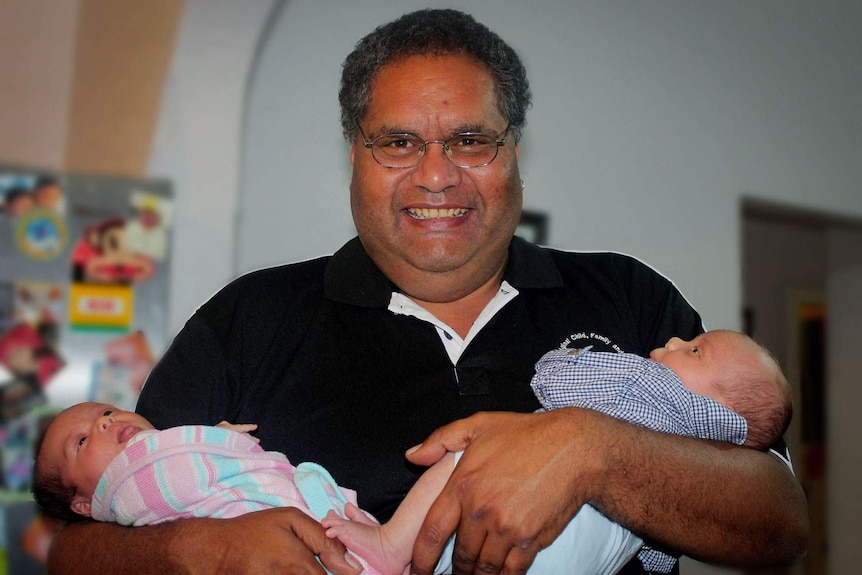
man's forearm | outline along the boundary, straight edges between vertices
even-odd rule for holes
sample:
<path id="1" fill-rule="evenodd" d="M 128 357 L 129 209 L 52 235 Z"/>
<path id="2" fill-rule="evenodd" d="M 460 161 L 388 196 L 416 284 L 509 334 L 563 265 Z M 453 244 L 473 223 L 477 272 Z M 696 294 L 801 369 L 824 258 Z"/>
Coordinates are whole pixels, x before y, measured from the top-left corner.
<path id="1" fill-rule="evenodd" d="M 317 521 L 296 507 L 283 507 L 248 513 L 232 519 L 185 519 L 144 527 L 124 527 L 109 523 L 89 523 L 67 527 L 56 536 L 49 553 L 48 570 L 51 575 L 88 575 L 92 573 L 155 573 L 159 575 L 210 575 L 214 573 L 241 573 L 251 575 L 261 575 L 273 573 L 314 573 L 321 569 L 316 556 L 336 575 L 356 574 L 361 569 L 347 560 L 345 547 L 338 541 L 326 537 L 323 529 Z"/>
<path id="2" fill-rule="evenodd" d="M 648 539 L 702 561 L 740 566 L 750 566 L 788 563 L 798 560 L 807 548 L 809 533 L 806 503 L 801 487 L 786 465 L 771 454 L 726 444 L 696 440 L 654 432 L 620 422 L 614 421 L 613 439 L 603 452 L 605 475 L 591 503 L 612 518 Z"/>
<path id="3" fill-rule="evenodd" d="M 186 572 L 170 552 L 177 531 L 181 528 L 179 523 L 137 528 L 125 527 L 110 523 L 89 522 L 67 526 L 62 529 L 53 540 L 48 559 L 48 572 L 53 575 L 86 575 L 94 573 L 137 573 L 146 565 L 146 571 L 164 575 L 181 574 Z"/>

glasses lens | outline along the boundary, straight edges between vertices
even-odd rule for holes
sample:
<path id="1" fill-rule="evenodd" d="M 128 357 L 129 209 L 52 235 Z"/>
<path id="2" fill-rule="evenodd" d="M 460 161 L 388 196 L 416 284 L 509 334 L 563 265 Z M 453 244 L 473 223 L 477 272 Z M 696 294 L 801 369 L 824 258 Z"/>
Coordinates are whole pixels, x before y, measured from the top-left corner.
<path id="1" fill-rule="evenodd" d="M 446 145 L 450 151 L 450 159 L 457 165 L 463 167 L 476 167 L 485 165 L 491 162 L 497 155 L 498 148 L 496 139 L 486 134 L 468 134 L 456 135 L 446 141 Z"/>
<path id="2" fill-rule="evenodd" d="M 377 137 L 373 142 L 372 147 L 372 151 L 375 158 L 381 165 L 388 167 L 411 167 L 418 163 L 419 151 L 423 144 L 422 140 L 415 136 L 407 134 L 394 134 Z"/>

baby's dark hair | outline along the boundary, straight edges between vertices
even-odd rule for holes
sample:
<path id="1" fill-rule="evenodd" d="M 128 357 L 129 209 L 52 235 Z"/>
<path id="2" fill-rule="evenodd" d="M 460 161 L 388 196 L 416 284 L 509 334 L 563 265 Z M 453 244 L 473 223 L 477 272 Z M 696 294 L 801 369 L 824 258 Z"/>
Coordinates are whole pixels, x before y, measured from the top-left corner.
<path id="1" fill-rule="evenodd" d="M 3 203 L 7 206 L 13 203 L 18 197 L 26 196 L 30 194 L 30 190 L 22 187 L 15 187 L 7 190 L 3 197 Z"/>
<path id="2" fill-rule="evenodd" d="M 71 510 L 71 503 L 76 492 L 74 487 L 70 485 L 63 479 L 57 466 L 49 463 L 43 452 L 45 436 L 50 425 L 50 423 L 41 434 L 36 445 L 36 453 L 31 491 L 40 512 L 47 517 L 66 523 L 75 523 L 89 520 L 90 519 Z"/>
<path id="3" fill-rule="evenodd" d="M 728 376 L 716 384 L 721 391 L 726 405 L 745 418 L 748 425 L 747 439 L 744 445 L 758 449 L 768 449 L 779 441 L 789 426 L 792 416 L 792 399 L 790 387 L 778 362 L 767 349 L 753 340 L 747 338 L 761 358 L 758 367 L 744 361 L 737 365 L 728 369 Z"/>

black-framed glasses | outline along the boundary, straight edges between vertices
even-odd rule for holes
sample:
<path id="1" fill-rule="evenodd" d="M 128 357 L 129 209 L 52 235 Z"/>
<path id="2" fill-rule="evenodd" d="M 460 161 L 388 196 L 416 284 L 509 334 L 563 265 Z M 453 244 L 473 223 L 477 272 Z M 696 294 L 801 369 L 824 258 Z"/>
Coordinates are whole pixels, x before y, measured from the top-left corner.
<path id="1" fill-rule="evenodd" d="M 426 141 L 412 133 L 384 134 L 369 141 L 357 121 L 356 125 L 363 140 L 364 146 L 371 149 L 372 157 L 383 167 L 398 169 L 412 168 L 418 165 L 429 144 L 440 144 L 449 160 L 458 168 L 474 168 L 486 166 L 497 157 L 499 148 L 505 144 L 509 133 L 509 125 L 499 138 L 489 134 L 468 132 L 456 134 L 445 140 L 436 140 Z"/>

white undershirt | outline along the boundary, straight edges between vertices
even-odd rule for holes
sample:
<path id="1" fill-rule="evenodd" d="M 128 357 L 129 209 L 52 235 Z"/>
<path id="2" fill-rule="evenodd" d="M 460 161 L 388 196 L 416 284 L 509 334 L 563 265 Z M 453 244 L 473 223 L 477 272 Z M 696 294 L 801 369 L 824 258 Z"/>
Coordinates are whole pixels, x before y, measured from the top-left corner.
<path id="1" fill-rule="evenodd" d="M 471 327 L 466 337 L 462 339 L 451 327 L 423 307 L 407 296 L 398 292 L 393 292 L 388 309 L 395 314 L 412 316 L 434 325 L 454 367 L 465 348 L 475 336 L 505 305 L 516 297 L 519 292 L 504 280 L 498 291 L 481 312 Z"/>

